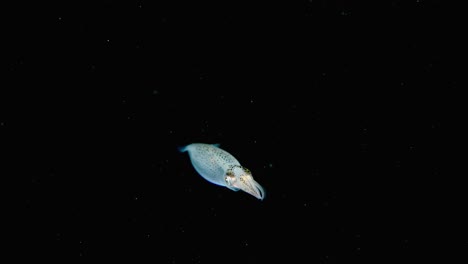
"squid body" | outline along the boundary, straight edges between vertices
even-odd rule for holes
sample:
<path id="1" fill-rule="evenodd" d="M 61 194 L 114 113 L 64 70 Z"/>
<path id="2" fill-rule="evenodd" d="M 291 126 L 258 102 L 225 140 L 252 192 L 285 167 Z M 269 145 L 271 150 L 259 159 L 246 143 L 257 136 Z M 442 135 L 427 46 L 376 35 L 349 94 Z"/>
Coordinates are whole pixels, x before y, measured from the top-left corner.
<path id="1" fill-rule="evenodd" d="M 250 171 L 246 168 L 240 165 L 237 159 L 223 149 L 220 149 L 218 144 L 212 144 L 194 143 L 178 149 L 182 152 L 188 152 L 192 165 L 199 174 L 208 181 L 219 186 L 224 186 L 234 191 L 242 190 L 252 195 L 261 200 L 263 200 L 265 193 L 262 187 L 254 180 Z"/>

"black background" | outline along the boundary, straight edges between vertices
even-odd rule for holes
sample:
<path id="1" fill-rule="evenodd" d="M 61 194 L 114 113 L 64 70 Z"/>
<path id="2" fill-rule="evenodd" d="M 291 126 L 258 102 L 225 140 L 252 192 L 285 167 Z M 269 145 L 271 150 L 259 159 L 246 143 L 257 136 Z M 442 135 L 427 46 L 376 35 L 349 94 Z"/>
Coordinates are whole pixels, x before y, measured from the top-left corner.
<path id="1" fill-rule="evenodd" d="M 375 3 L 351 3 L 344 1 L 226 2 L 189 1 L 113 1 L 42 3 L 17 2 L 6 9 L 4 36 L 7 80 L 1 91 L 3 143 L 16 162 L 7 177 L 21 180 L 21 188 L 13 197 L 20 202 L 20 215 L 14 222 L 16 257 L 68 261 L 75 259 L 125 260 L 144 263 L 345 263 L 417 263 L 424 260 L 466 260 L 467 240 L 466 229 L 451 229 L 461 218 L 462 212 L 453 214 L 443 200 L 448 197 L 458 198 L 456 192 L 451 193 L 442 162 L 447 142 L 441 133 L 447 128 L 445 112 L 449 107 L 447 92 L 457 87 L 460 12 L 440 1 L 379 1 Z M 218 143 L 252 171 L 254 178 L 267 190 L 264 201 L 208 183 L 195 172 L 186 153 L 178 153 L 177 147 L 196 142 Z"/>

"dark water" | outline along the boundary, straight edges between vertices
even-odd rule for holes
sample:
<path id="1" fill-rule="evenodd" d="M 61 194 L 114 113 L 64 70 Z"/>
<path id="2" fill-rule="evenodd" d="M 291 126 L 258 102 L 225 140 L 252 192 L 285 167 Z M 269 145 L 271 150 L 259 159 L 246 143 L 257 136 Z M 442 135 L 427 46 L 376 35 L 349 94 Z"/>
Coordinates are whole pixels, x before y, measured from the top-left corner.
<path id="1" fill-rule="evenodd" d="M 215 3 L 160 1 L 137 1 L 129 3 L 103 1 L 99 3 L 15 5 L 18 15 L 11 19 L 7 73 L 13 82 L 2 88 L 2 130 L 9 134 L 3 141 L 14 144 L 10 156 L 20 158 L 11 176 L 21 179 L 21 189 L 15 199 L 21 203 L 20 228 L 16 229 L 18 257 L 67 261 L 75 259 L 125 260 L 140 263 L 338 263 L 414 263 L 430 259 L 466 260 L 467 239 L 465 229 L 450 230 L 453 226 L 443 224 L 451 212 L 442 201 L 450 196 L 443 165 L 445 141 L 441 133 L 446 129 L 447 91 L 459 85 L 456 78 L 457 16 L 440 1 L 392 1 L 370 5 L 333 1 L 300 1 L 296 3 L 247 3 L 219 1 Z M 177 151 L 177 147 L 195 142 L 218 143 L 250 170 L 266 192 L 265 200 L 210 184 L 195 172 L 187 155 Z M 455 225 L 462 218 L 451 216 Z"/>

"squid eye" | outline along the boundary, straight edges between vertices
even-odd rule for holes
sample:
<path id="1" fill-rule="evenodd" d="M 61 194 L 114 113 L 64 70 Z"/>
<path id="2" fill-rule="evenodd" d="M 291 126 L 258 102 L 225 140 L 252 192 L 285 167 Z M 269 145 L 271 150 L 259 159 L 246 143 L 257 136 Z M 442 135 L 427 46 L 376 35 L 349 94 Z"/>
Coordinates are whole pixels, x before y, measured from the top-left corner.
<path id="1" fill-rule="evenodd" d="M 225 180 L 226 182 L 229 186 L 232 185 L 233 177 L 228 175 L 229 176 L 225 176 Z"/>

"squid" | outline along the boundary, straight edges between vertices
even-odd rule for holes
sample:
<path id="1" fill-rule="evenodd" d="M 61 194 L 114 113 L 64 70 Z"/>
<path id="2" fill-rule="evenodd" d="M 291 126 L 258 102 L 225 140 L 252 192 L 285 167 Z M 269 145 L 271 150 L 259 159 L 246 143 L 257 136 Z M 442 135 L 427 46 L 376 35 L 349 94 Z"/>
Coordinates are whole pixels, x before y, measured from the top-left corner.
<path id="1" fill-rule="evenodd" d="M 229 153 L 219 147 L 219 144 L 214 144 L 194 143 L 183 147 L 179 147 L 179 152 L 188 152 L 192 164 L 196 171 L 206 180 L 216 185 L 226 187 L 234 191 L 238 191 L 241 190 L 261 200 L 263 200 L 265 196 L 265 192 L 261 185 L 254 180 L 250 171 L 246 168 L 240 165 L 239 161 Z"/>

